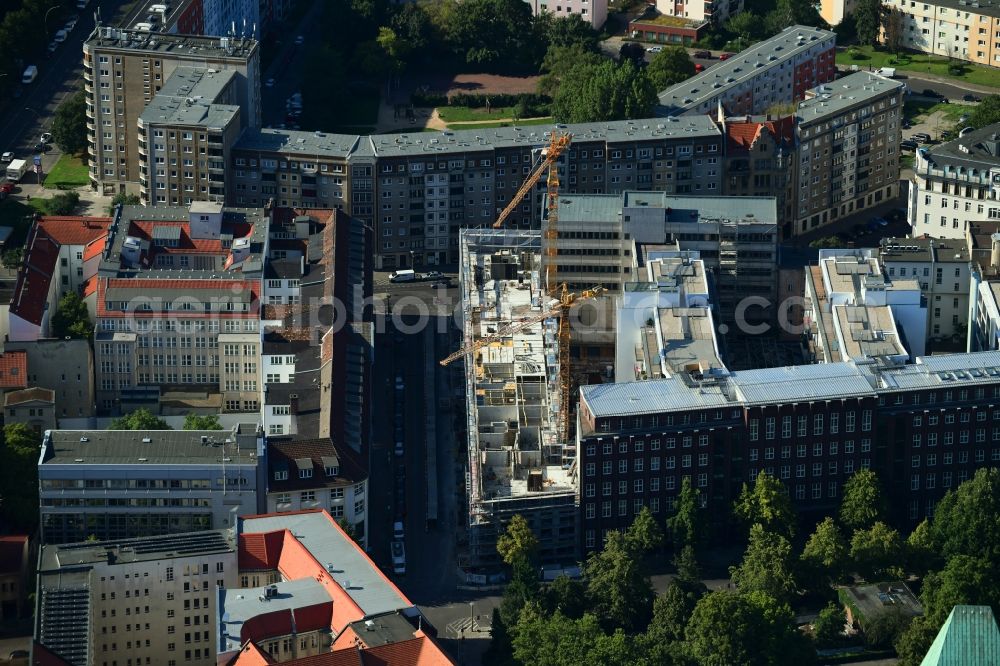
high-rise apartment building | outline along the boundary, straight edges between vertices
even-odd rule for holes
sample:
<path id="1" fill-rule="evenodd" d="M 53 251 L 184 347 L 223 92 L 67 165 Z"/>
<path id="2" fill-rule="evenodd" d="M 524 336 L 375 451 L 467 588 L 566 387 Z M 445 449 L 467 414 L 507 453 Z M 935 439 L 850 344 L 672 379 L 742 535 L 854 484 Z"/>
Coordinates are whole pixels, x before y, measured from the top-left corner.
<path id="1" fill-rule="evenodd" d="M 744 3 L 740 0 L 710 0 L 706 2 L 682 0 L 678 2 L 674 0 L 659 0 L 656 4 L 657 11 L 666 16 L 673 16 L 697 22 L 702 21 L 709 21 L 716 25 L 722 25 L 729 17 L 742 11 Z"/>
<path id="2" fill-rule="evenodd" d="M 216 74 L 234 71 L 234 94 L 241 108 L 239 118 L 241 128 L 260 126 L 260 68 L 258 44 L 254 39 L 182 35 L 98 26 L 84 43 L 84 83 L 87 100 L 87 121 L 91 185 L 103 193 L 139 192 L 142 160 L 136 131 L 138 120 L 178 67 L 191 66 L 204 68 Z M 201 145 L 198 153 L 189 153 L 191 159 L 198 158 L 197 167 L 203 171 L 208 169 L 208 146 Z M 179 168 L 183 165 L 171 163 L 184 159 L 182 151 L 163 155 L 170 160 L 165 164 Z"/>
<path id="3" fill-rule="evenodd" d="M 68 544 L 43 546 L 39 557 L 34 639 L 34 663 L 108 665 L 132 663 L 136 666 L 189 664 L 216 665 L 216 624 L 219 590 L 236 587 L 238 579 L 238 555 L 235 531 L 227 529 L 128 539 L 119 537 Z"/>
<path id="4" fill-rule="evenodd" d="M 120 539 L 232 527 L 236 516 L 258 512 L 258 491 L 265 483 L 258 477 L 259 463 L 264 453 L 264 439 L 256 423 L 236 426 L 232 431 L 202 431 L 52 430 L 44 434 L 38 468 L 42 539 L 46 543 L 69 543 L 93 537 L 100 539 Z"/>
<path id="5" fill-rule="evenodd" d="M 858 72 L 809 91 L 795 112 L 798 147 L 794 169 L 795 178 L 793 234 L 805 233 L 842 217 L 893 199 L 899 192 L 899 163 L 904 84 L 869 72 Z"/>
<path id="6" fill-rule="evenodd" d="M 224 202 L 226 190 L 225 182 L 230 150 L 241 130 L 237 75 L 233 70 L 217 71 L 184 66 L 176 69 L 138 119 L 139 193 L 143 205 L 162 204 L 187 205 L 196 200 Z"/>
<path id="7" fill-rule="evenodd" d="M 608 0 L 560 0 L 556 2 L 552 0 L 526 0 L 535 16 L 547 13 L 559 18 L 566 18 L 573 15 L 579 16 L 583 21 L 591 25 L 594 29 L 599 31 L 607 20 L 608 10 Z"/>
<path id="8" fill-rule="evenodd" d="M 794 165 L 797 147 L 794 116 L 723 117 L 718 118 L 726 138 L 726 144 L 722 167 L 723 179 L 722 194 L 728 196 L 775 197 L 782 239 L 790 236 L 794 185 Z"/>
<path id="9" fill-rule="evenodd" d="M 666 116 L 716 114 L 719 107 L 728 115 L 763 114 L 775 105 L 787 105 L 802 99 L 809 88 L 834 80 L 836 70 L 834 61 L 836 37 L 831 31 L 797 25 L 786 28 L 775 36 L 739 53 L 701 73 L 659 93 L 657 115 Z"/>
<path id="10" fill-rule="evenodd" d="M 927 2 L 914 2 L 910 0 L 888 0 L 885 6 L 889 16 L 882 35 L 885 41 L 894 40 L 902 47 L 910 50 L 993 66 L 1000 66 L 1000 6 L 993 0 L 931 0 Z"/>
<path id="11" fill-rule="evenodd" d="M 104 414 L 118 414 L 142 405 L 156 410 L 169 401 L 181 415 L 195 408 L 229 412 L 259 412 L 261 335 L 260 299 L 268 241 L 269 211 L 258 209 L 225 209 L 219 203 L 195 202 L 188 207 L 120 206 L 110 227 L 88 298 L 95 303 L 95 356 L 97 407 Z"/>

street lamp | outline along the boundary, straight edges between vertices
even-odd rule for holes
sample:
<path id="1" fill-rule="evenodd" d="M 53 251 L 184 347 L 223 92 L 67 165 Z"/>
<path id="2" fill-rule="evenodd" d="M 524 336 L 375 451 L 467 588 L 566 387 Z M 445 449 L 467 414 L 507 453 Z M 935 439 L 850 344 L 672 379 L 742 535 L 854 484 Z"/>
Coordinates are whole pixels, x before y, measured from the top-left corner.
<path id="1" fill-rule="evenodd" d="M 49 8 L 46 12 L 44 16 L 43 21 L 44 39 L 48 39 L 47 24 L 47 19 L 50 13 L 54 10 L 59 8 L 59 4 Z"/>
<path id="2" fill-rule="evenodd" d="M 475 622 L 474 605 L 474 601 L 469 601 L 470 609 L 470 621 L 471 619 L 470 630 L 475 632 Z"/>

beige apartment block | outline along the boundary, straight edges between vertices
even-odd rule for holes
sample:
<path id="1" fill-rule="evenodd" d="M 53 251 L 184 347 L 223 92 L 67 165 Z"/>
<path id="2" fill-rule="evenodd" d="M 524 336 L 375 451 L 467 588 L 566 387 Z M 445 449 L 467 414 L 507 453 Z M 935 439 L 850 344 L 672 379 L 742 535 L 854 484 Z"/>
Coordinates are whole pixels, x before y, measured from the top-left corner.
<path id="1" fill-rule="evenodd" d="M 233 83 L 241 108 L 240 127 L 260 127 L 259 49 L 255 40 L 250 39 L 170 34 L 122 29 L 99 25 L 84 43 L 84 82 L 87 99 L 87 121 L 91 185 L 106 195 L 121 192 L 138 193 L 142 163 L 136 131 L 138 120 L 178 67 L 195 66 L 217 73 L 232 71 L 235 78 Z"/>

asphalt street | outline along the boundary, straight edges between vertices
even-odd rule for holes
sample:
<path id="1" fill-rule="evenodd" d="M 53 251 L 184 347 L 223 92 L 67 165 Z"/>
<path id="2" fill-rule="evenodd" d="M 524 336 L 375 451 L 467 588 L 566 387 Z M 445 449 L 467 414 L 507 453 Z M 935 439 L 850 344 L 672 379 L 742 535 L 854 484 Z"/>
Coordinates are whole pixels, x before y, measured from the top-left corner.
<path id="1" fill-rule="evenodd" d="M 312 7 L 305 14 L 298 25 L 283 31 L 275 44 L 270 47 L 278 49 L 267 69 L 261 76 L 262 120 L 265 127 L 277 127 L 286 123 L 286 102 L 293 93 L 302 91 L 302 72 L 305 62 L 305 55 L 310 45 L 320 37 L 317 19 L 322 11 L 322 3 L 314 2 Z M 303 44 L 295 43 L 301 35 Z"/>
<path id="2" fill-rule="evenodd" d="M 34 82 L 22 85 L 22 96 L 14 99 L 0 119 L 0 146 L 3 152 L 12 150 L 17 158 L 30 160 L 33 156 L 33 147 L 42 133 L 51 130 L 52 116 L 59 104 L 83 86 L 82 71 L 82 45 L 95 26 L 95 12 L 99 9 L 105 21 L 117 15 L 128 3 L 109 0 L 92 0 L 90 7 L 79 12 L 79 20 L 74 30 L 51 57 L 34 63 L 40 71 Z M 60 158 L 61 152 L 53 143 L 47 152 L 42 155 L 42 166 L 45 173 Z M 62 28 L 64 22 L 53 13 L 48 22 L 48 34 L 43 39 L 47 45 L 55 31 Z M 25 175 L 25 183 L 36 183 L 34 174 Z"/>

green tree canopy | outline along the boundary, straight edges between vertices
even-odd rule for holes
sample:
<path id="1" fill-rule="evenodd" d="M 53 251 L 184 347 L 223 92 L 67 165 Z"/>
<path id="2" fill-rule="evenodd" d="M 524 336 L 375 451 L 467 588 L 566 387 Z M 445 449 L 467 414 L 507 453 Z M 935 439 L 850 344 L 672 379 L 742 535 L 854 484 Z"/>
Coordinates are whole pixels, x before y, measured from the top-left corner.
<path id="1" fill-rule="evenodd" d="M 3 444 L 0 448 L 0 491 L 2 515 L 7 523 L 13 527 L 32 533 L 37 525 L 38 515 L 38 491 L 37 468 L 41 441 L 41 437 L 24 423 L 8 423 L 3 428 Z"/>
<path id="2" fill-rule="evenodd" d="M 580 581 L 572 579 L 562 574 L 544 589 L 545 607 L 550 614 L 558 611 L 568 618 L 575 619 L 581 618 L 589 606 L 586 594 L 586 586 Z"/>
<path id="3" fill-rule="evenodd" d="M 590 23 L 577 14 L 571 14 L 567 16 L 556 18 L 552 14 L 545 13 L 535 19 L 539 20 L 543 17 L 549 19 L 544 27 L 545 35 L 550 48 L 581 46 L 585 51 L 596 52 L 598 48 L 598 34 Z"/>
<path id="4" fill-rule="evenodd" d="M 948 492 L 935 508 L 933 519 L 930 524 L 930 536 L 939 554 L 946 558 L 961 554 L 977 557 L 985 557 L 1000 567 L 1000 469 L 994 467 L 978 469 L 973 478 L 963 483 L 954 491 Z"/>
<path id="5" fill-rule="evenodd" d="M 819 613 L 813 625 L 815 640 L 820 647 L 830 646 L 836 643 L 843 635 L 846 623 L 846 616 L 843 607 L 831 602 L 823 609 Z"/>
<path id="6" fill-rule="evenodd" d="M 903 544 L 898 532 L 879 520 L 871 528 L 855 530 L 851 540 L 850 556 L 857 571 L 870 581 L 901 578 L 903 574 L 901 566 L 903 559 Z"/>
<path id="7" fill-rule="evenodd" d="M 685 545 L 696 549 L 702 540 L 704 531 L 702 518 L 699 514 L 699 490 L 693 487 L 689 476 L 683 476 L 681 488 L 677 498 L 676 511 L 666 522 L 672 533 L 675 549 L 679 554 Z"/>
<path id="8" fill-rule="evenodd" d="M 794 536 L 796 525 L 796 515 L 786 488 L 783 483 L 764 471 L 760 471 L 752 488 L 744 483 L 740 495 L 734 504 L 734 514 L 748 526 L 759 524 L 767 531 L 774 532 L 788 538 Z"/>
<path id="9" fill-rule="evenodd" d="M 217 414 L 197 415 L 199 414 L 189 413 L 185 417 L 182 429 L 186 431 L 197 430 L 222 430 L 223 428 L 220 422 Z"/>
<path id="10" fill-rule="evenodd" d="M 50 325 L 53 336 L 59 338 L 90 339 L 93 332 L 93 325 L 90 320 L 89 314 L 86 304 L 76 292 L 68 292 L 61 297 L 55 313 L 52 317 Z"/>
<path id="11" fill-rule="evenodd" d="M 465 0 L 452 8 L 446 29 L 446 36 L 454 52 L 468 64 L 487 69 L 535 69 L 544 53 L 545 42 L 536 38 L 530 6 L 520 0 Z"/>
<path id="12" fill-rule="evenodd" d="M 836 580 L 843 574 L 848 554 L 848 548 L 847 543 L 838 526 L 831 517 L 826 517 L 816 528 L 804 547 L 801 557 L 803 563 L 813 578 L 822 578 L 827 584 L 831 580 Z"/>
<path id="13" fill-rule="evenodd" d="M 113 420 L 107 430 L 171 430 L 170 426 L 162 419 L 154 415 L 147 408 L 139 408 L 131 412 Z"/>
<path id="14" fill-rule="evenodd" d="M 699 600 L 685 630 L 687 649 L 700 666 L 729 666 L 735 664 L 751 666 L 776 666 L 786 664 L 815 664 L 815 653 L 807 641 L 797 630 L 792 612 L 789 607 L 762 593 L 739 594 L 721 590 L 710 593 Z"/>
<path id="15" fill-rule="evenodd" d="M 700 598 L 706 593 L 707 589 L 702 583 L 692 583 L 673 578 L 662 595 L 657 596 L 654 601 L 652 619 L 647 629 L 645 639 L 649 644 L 669 643 L 683 640 L 686 626 Z"/>
<path id="16" fill-rule="evenodd" d="M 917 573 L 921 575 L 925 574 L 941 561 L 937 553 L 934 544 L 929 521 L 925 518 L 907 538 L 905 546 L 907 567 L 909 571 Z"/>
<path id="17" fill-rule="evenodd" d="M 529 604 L 524 610 L 514 633 L 514 657 L 518 663 L 545 666 L 556 666 L 587 663 L 625 666 L 636 663 L 639 656 L 634 641 L 628 640 L 620 629 L 610 636 L 603 633 L 596 617 L 588 613 L 578 620 L 571 619 L 558 612 L 546 617 L 534 604 Z"/>
<path id="18" fill-rule="evenodd" d="M 751 527 L 748 547 L 741 565 L 730 568 L 731 577 L 741 592 L 761 591 L 780 602 L 788 602 L 797 590 L 793 572 L 791 546 L 785 537 L 775 532 L 767 531 L 759 522 Z"/>
<path id="19" fill-rule="evenodd" d="M 647 74 L 656 90 L 662 90 L 670 86 L 683 81 L 695 74 L 695 65 L 685 48 L 677 46 L 665 48 L 653 56 L 646 69 Z"/>
<path id="20" fill-rule="evenodd" d="M 582 44 L 573 44 L 565 46 L 552 45 L 546 53 L 541 68 L 543 74 L 538 83 L 538 93 L 552 97 L 555 96 L 563 79 L 576 67 L 595 67 L 604 62 L 605 58 L 588 50 Z"/>
<path id="21" fill-rule="evenodd" d="M 600 620 L 609 628 L 621 628 L 630 634 L 645 628 L 650 616 L 653 596 L 652 586 L 639 557 L 620 532 L 613 531 L 607 536 L 603 550 L 590 554 L 584 566 L 585 578 L 592 609 Z"/>
<path id="22" fill-rule="evenodd" d="M 729 18 L 725 25 L 726 29 L 737 36 L 743 43 L 748 44 L 763 37 L 766 30 L 764 23 L 761 17 L 749 11 L 742 11 Z"/>
<path id="23" fill-rule="evenodd" d="M 649 508 L 644 506 L 640 512 L 635 518 L 625 534 L 626 546 L 640 558 L 663 546 L 663 532 Z"/>
<path id="24" fill-rule="evenodd" d="M 677 571 L 677 576 L 680 580 L 692 582 L 700 580 L 700 567 L 697 558 L 695 548 L 689 544 L 685 544 L 675 556 L 674 560 L 674 564 Z"/>
<path id="25" fill-rule="evenodd" d="M 886 511 L 886 506 L 878 479 L 874 472 L 868 468 L 854 473 L 844 486 L 844 493 L 840 510 L 840 520 L 846 526 L 852 529 L 869 528 L 877 522 L 884 519 Z"/>
<path id="26" fill-rule="evenodd" d="M 553 100 L 553 114 L 559 122 L 573 123 L 641 118 L 650 116 L 657 99 L 656 90 L 645 71 L 630 62 L 616 64 L 608 59 L 598 64 L 581 64 L 570 70 L 562 80 Z"/>
<path id="27" fill-rule="evenodd" d="M 879 35 L 882 18 L 882 0 L 859 0 L 855 7 L 854 14 L 857 38 L 862 45 L 874 46 L 878 44 Z"/>
<path id="28" fill-rule="evenodd" d="M 134 194 L 118 193 L 112 199 L 108 209 L 108 215 L 113 216 L 118 205 L 124 205 L 129 206 L 142 204 L 139 196 Z"/>
<path id="29" fill-rule="evenodd" d="M 86 96 L 84 91 L 80 90 L 64 101 L 55 111 L 52 122 L 52 132 L 53 140 L 62 151 L 71 155 L 80 153 L 87 147 L 86 108 Z"/>
<path id="30" fill-rule="evenodd" d="M 976 128 L 981 128 L 995 123 L 1000 122 L 1000 95 L 989 95 L 984 97 L 980 103 L 973 107 L 966 125 Z"/>
<path id="31" fill-rule="evenodd" d="M 497 538 L 497 550 L 504 562 L 509 566 L 522 562 L 531 563 L 538 546 L 538 540 L 525 518 L 520 514 L 515 514 L 509 521 L 503 533 Z"/>

